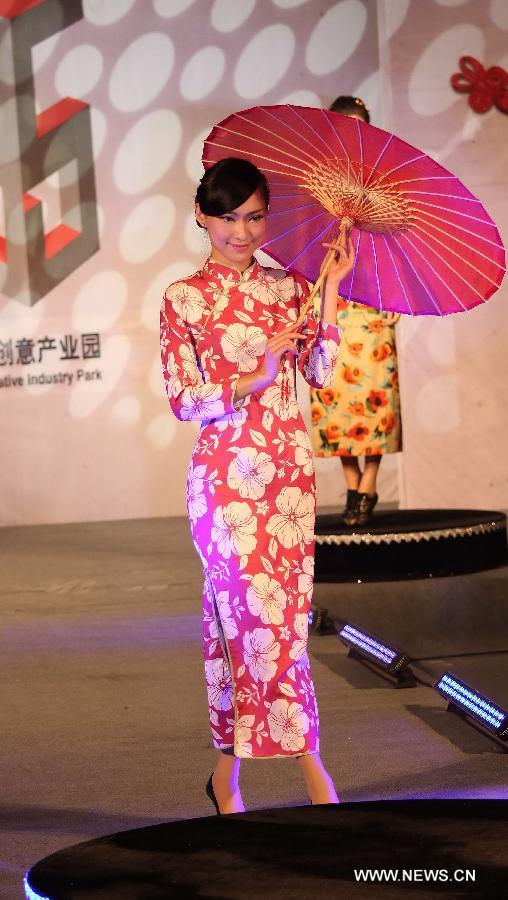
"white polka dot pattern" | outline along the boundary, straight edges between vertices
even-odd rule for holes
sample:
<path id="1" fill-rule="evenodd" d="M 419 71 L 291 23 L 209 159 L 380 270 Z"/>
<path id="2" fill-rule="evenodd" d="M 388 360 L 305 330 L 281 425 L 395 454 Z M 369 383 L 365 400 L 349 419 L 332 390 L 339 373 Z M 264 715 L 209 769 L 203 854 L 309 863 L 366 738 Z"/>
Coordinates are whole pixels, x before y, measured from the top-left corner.
<path id="1" fill-rule="evenodd" d="M 86 19 L 95 25 L 105 26 L 118 22 L 126 16 L 133 6 L 136 0 L 83 0 L 83 12 Z"/>
<path id="2" fill-rule="evenodd" d="M 154 0 L 154 11 L 164 18 L 174 18 L 179 16 L 193 6 L 195 0 Z"/>
<path id="3" fill-rule="evenodd" d="M 72 310 L 72 325 L 79 332 L 87 333 L 92 320 L 96 329 L 101 332 L 112 327 L 117 321 L 123 312 L 128 296 L 128 284 L 126 276 L 119 271 L 110 269 L 98 272 L 83 284 L 75 298 Z"/>
<path id="4" fill-rule="evenodd" d="M 468 47 L 468 55 L 482 58 L 485 44 L 485 38 L 480 28 L 469 24 L 458 24 L 437 35 L 425 48 L 414 66 L 409 83 L 409 101 L 414 112 L 420 115 L 429 116 L 445 111 L 458 101 L 459 95 L 450 89 L 449 78 L 456 61 L 463 53 L 464 47 Z"/>
<path id="5" fill-rule="evenodd" d="M 312 91 L 306 90 L 294 91 L 280 98 L 278 103 L 285 104 L 289 104 L 301 106 L 307 106 L 321 108 L 323 105 L 323 98 L 320 98 L 318 94 Z"/>
<path id="6" fill-rule="evenodd" d="M 211 126 L 199 132 L 190 142 L 185 157 L 185 170 L 191 182 L 195 184 L 201 179 L 204 169 L 201 161 L 203 148 L 203 142 L 210 132 Z"/>
<path id="7" fill-rule="evenodd" d="M 148 426 L 146 431 L 148 439 L 152 447 L 157 450 L 164 450 L 168 448 L 172 442 L 175 436 L 177 428 L 177 421 L 168 415 L 163 414 L 155 417 Z"/>
<path id="8" fill-rule="evenodd" d="M 122 398 L 115 403 L 111 411 L 111 417 L 114 421 L 127 428 L 132 428 L 140 419 L 142 412 L 140 401 L 136 396 L 128 396 Z"/>
<path id="9" fill-rule="evenodd" d="M 500 508 L 500 502 L 508 503 L 508 496 L 496 474 L 503 469 L 508 431 L 501 421 L 502 393 L 507 376 L 505 328 L 505 304 L 507 285 L 502 286 L 497 298 L 467 314 L 439 320 L 403 320 L 397 329 L 404 419 L 404 452 L 400 459 L 401 506 L 406 507 L 457 507 L 459 498 L 462 507 Z M 428 148 L 432 155 L 458 175 L 479 198 L 498 225 L 501 235 L 508 234 L 505 151 L 501 126 L 505 118 L 495 107 L 480 116 L 469 107 L 467 94 L 457 94 L 450 85 L 450 76 L 459 70 L 459 58 L 466 54 L 476 58 L 487 68 L 493 65 L 507 66 L 506 37 L 508 6 L 501 0 L 423 3 L 404 0 L 405 15 L 398 24 L 390 15 L 401 3 L 378 3 L 384 11 L 384 25 L 398 25 L 390 31 L 384 62 L 382 100 L 389 115 L 385 124 L 418 148 Z M 488 444 L 489 465 L 485 467 L 485 448 Z"/>
<path id="10" fill-rule="evenodd" d="M 295 39 L 293 31 L 287 26 L 279 23 L 267 26 L 258 32 L 248 43 L 243 50 L 238 61 L 234 75 L 234 84 L 239 97 L 249 100 L 261 97 L 277 85 L 289 67 L 295 50 Z"/>
<path id="11" fill-rule="evenodd" d="M 491 0 L 490 12 L 491 20 L 497 27 L 505 30 L 508 29 L 508 5 L 506 0 Z"/>
<path id="12" fill-rule="evenodd" d="M 380 38 L 380 42 L 388 42 L 397 31 L 405 19 L 411 4 L 411 0 L 397 0 L 397 2 L 385 3 L 384 6 L 380 6 L 378 11 L 380 18 L 379 24 Z"/>
<path id="13" fill-rule="evenodd" d="M 96 107 L 93 107 L 90 112 L 91 118 L 92 141 L 93 145 L 94 159 L 97 160 L 103 149 L 106 140 L 107 132 L 107 124 L 106 117 L 102 111 Z"/>
<path id="14" fill-rule="evenodd" d="M 214 46 L 208 46 L 201 49 L 189 59 L 183 70 L 180 82 L 180 92 L 186 100 L 195 102 L 201 100 L 213 91 L 222 78 L 225 67 L 225 59 L 223 51 L 219 48 Z"/>
<path id="15" fill-rule="evenodd" d="M 103 68 L 103 60 L 102 55 L 97 48 L 91 45 L 84 45 L 74 48 L 65 55 L 56 70 L 55 81 L 56 90 L 62 97 L 71 96 L 82 99 L 95 87 L 101 76 Z"/>
<path id="16" fill-rule="evenodd" d="M 67 95 L 89 103 L 101 249 L 35 307 L 0 299 L 0 335 L 31 338 L 99 333 L 101 341 L 101 358 L 59 364 L 57 353 L 43 370 L 101 370 L 102 379 L 42 388 L 49 436 L 56 434 L 65 413 L 79 422 L 68 432 L 78 470 L 86 472 L 90 460 L 101 459 L 100 471 L 94 472 L 94 493 L 85 498 L 78 482 L 65 499 L 66 511 L 49 501 L 31 514 L 73 519 L 185 513 L 182 488 L 188 458 L 175 458 L 175 492 L 156 490 L 180 425 L 172 420 L 166 402 L 145 373 L 157 372 L 159 311 L 163 290 L 174 280 L 195 270 L 209 250 L 206 235 L 194 223 L 193 202 L 196 184 L 202 174 L 202 142 L 214 123 L 233 111 L 257 103 L 289 103 L 324 107 L 345 87 L 373 86 L 378 64 L 376 20 L 370 0 L 208 0 L 83 0 L 84 18 L 32 48 L 37 110 L 45 110 Z M 52 181 L 55 196 L 65 181 L 65 222 L 81 227 L 76 187 L 77 168 L 71 166 Z M 13 105 L 0 106 L 0 163 L 18 156 Z M 48 492 L 66 463 L 62 444 L 47 461 Z M 0 77 L 9 80 L 8 30 L 0 42 Z M 142 466 L 152 479 L 143 494 L 131 473 L 139 470 L 141 451 L 147 454 Z M 36 398 L 23 389 L 23 415 L 29 421 Z M 195 429 L 189 424 L 177 441 L 191 445 Z M 16 239 L 25 242 L 24 217 L 18 217 Z M 13 430 L 10 457 L 19 458 Z M 0 289 L 6 269 L 0 265 Z M 58 140 L 49 152 L 58 151 Z"/>
<path id="17" fill-rule="evenodd" d="M 184 237 L 185 246 L 191 253 L 205 257 L 209 250 L 210 245 L 206 238 L 206 232 L 197 225 L 194 212 L 193 211 L 185 218 Z"/>
<path id="18" fill-rule="evenodd" d="M 317 23 L 312 32 L 306 50 L 306 64 L 310 72 L 316 75 L 323 75 L 337 70 L 353 55 L 365 31 L 367 20 L 367 14 L 366 9 L 361 0 L 342 0 L 330 8 Z"/>
<path id="19" fill-rule="evenodd" d="M 144 34 L 131 43 L 118 59 L 113 70 L 110 81 L 110 96 L 112 104 L 121 112 L 130 112 L 142 109 L 158 96 L 167 83 L 173 66 L 174 58 L 174 49 L 170 38 L 161 33 Z"/>
<path id="20" fill-rule="evenodd" d="M 241 0 L 243 2 L 231 3 L 231 0 L 214 0 L 211 15 L 211 24 L 218 32 L 228 33 L 234 31 L 242 25 L 248 19 L 256 5 L 256 0 Z"/>
<path id="21" fill-rule="evenodd" d="M 51 56 L 55 50 L 60 38 L 60 32 L 58 32 L 43 41 L 36 43 L 32 49 L 32 60 L 34 72 L 36 73 L 41 69 Z M 5 33 L 4 38 L 0 44 L 0 57 L 7 58 L 4 54 L 3 40 L 7 38 L 8 32 Z"/>
<path id="22" fill-rule="evenodd" d="M 293 9 L 301 6 L 305 3 L 309 2 L 309 0 L 272 0 L 274 5 L 282 9 Z"/>
<path id="23" fill-rule="evenodd" d="M 161 179 L 170 169 L 179 149 L 181 138 L 181 123 L 179 117 L 171 110 L 157 110 L 146 115 L 134 124 L 121 143 L 114 162 L 114 178 L 117 188 L 126 194 L 135 194 L 146 190 Z"/>
<path id="24" fill-rule="evenodd" d="M 156 195 L 144 199 L 132 209 L 122 227 L 119 238 L 119 246 L 120 254 L 127 263 L 138 264 L 150 259 L 165 245 L 169 238 L 175 222 L 175 209 L 173 201 L 164 195 Z"/>

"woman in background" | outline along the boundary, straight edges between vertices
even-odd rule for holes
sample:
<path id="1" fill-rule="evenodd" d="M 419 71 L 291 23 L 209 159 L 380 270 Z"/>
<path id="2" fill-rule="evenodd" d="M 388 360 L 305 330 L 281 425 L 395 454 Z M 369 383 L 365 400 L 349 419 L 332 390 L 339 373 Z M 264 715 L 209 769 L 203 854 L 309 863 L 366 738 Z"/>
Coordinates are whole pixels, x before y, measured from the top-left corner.
<path id="1" fill-rule="evenodd" d="M 319 756 L 319 721 L 307 650 L 308 616 L 313 586 L 315 494 L 312 448 L 296 400 L 294 384 L 295 362 L 310 386 L 323 388 L 332 382 L 340 337 L 336 322 L 337 287 L 353 266 L 354 252 L 342 227 L 334 262 L 326 278 L 320 315 L 311 310 L 298 328 L 296 322 L 309 291 L 305 279 L 280 269 L 263 268 L 252 255 L 264 240 L 269 199 L 267 180 L 251 162 L 229 157 L 208 168 L 197 190 L 195 211 L 197 223 L 208 230 L 212 254 L 197 273 L 168 287 L 161 310 L 161 351 L 166 390 L 174 413 L 180 420 L 201 422 L 188 474 L 187 501 L 192 536 L 204 568 L 204 651 L 210 722 L 214 746 L 221 751 L 205 790 L 220 814 L 245 810 L 238 782 L 241 758 L 297 758 L 312 803 L 338 803 L 335 787 Z"/>
<path id="2" fill-rule="evenodd" d="M 394 327 L 401 315 L 394 313 L 383 313 L 357 302 L 349 302 L 338 296 L 338 322 L 343 332 L 334 382 L 323 390 L 311 389 L 311 410 L 314 453 L 316 457 L 340 457 L 347 489 L 347 498 L 343 516 L 346 525 L 365 525 L 370 519 L 377 501 L 377 475 L 384 454 L 401 451 L 401 425 L 397 359 Z M 333 102 L 330 110 L 370 123 L 369 112 L 361 99 L 344 95 Z M 363 470 L 359 463 L 363 459 Z"/>

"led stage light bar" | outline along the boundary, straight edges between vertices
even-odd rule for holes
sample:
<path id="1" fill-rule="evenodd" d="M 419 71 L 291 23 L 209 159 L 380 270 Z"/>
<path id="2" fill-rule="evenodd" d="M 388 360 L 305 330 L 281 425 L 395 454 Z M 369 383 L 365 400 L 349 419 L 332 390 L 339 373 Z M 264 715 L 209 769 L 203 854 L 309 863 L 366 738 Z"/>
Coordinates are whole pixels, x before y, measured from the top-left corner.
<path id="1" fill-rule="evenodd" d="M 448 671 L 439 680 L 435 686 L 439 693 L 448 700 L 448 709 L 458 713 L 471 724 L 478 728 L 485 734 L 503 745 L 503 750 L 508 751 L 508 746 L 504 742 L 508 741 L 508 711 L 496 704 Z"/>
<path id="2" fill-rule="evenodd" d="M 409 658 L 405 653 L 395 646 L 381 640 L 350 623 L 346 623 L 338 632 L 338 636 L 349 649 L 349 655 L 362 663 L 398 687 L 411 687 L 417 685 L 413 675 L 408 666 Z"/>

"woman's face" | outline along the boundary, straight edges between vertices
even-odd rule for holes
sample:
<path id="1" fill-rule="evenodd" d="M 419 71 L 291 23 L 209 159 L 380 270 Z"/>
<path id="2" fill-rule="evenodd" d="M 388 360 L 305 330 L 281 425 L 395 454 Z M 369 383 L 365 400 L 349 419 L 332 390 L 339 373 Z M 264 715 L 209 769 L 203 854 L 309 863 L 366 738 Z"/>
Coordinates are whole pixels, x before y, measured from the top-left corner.
<path id="1" fill-rule="evenodd" d="M 212 247 L 212 258 L 242 271 L 250 265 L 253 253 L 263 242 L 265 237 L 267 212 L 263 198 L 260 192 L 255 192 L 245 202 L 234 210 L 221 216 L 209 216 L 203 213 L 197 203 L 195 209 L 197 221 L 207 229 Z"/>

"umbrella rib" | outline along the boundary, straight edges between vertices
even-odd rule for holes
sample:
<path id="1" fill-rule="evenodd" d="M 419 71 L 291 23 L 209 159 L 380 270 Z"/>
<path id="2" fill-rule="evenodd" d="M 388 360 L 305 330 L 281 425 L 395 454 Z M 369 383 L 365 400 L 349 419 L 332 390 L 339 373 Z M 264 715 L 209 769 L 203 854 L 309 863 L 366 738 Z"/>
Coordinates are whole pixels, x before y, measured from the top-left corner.
<path id="1" fill-rule="evenodd" d="M 481 201 L 477 198 L 470 196 L 469 197 L 454 195 L 439 193 L 441 192 L 433 192 L 426 190 L 422 191 L 412 190 L 410 189 L 405 191 L 406 194 L 421 194 L 425 196 L 433 196 L 445 199 L 451 199 L 455 201 L 459 200 L 462 202 L 472 202 L 477 203 L 481 205 Z M 421 201 L 415 201 L 418 202 L 423 202 Z"/>
<path id="2" fill-rule="evenodd" d="M 451 253 L 458 257 L 463 262 L 482 275 L 498 287 L 498 284 L 491 279 L 487 274 L 483 272 L 458 253 L 423 228 L 420 224 L 416 224 L 414 227 L 420 230 L 429 237 L 446 248 Z M 488 262 L 495 266 L 502 271 L 505 272 L 505 266 L 498 263 L 488 256 L 475 248 L 473 252 L 480 256 Z M 465 247 L 471 252 L 471 248 L 468 244 L 456 237 L 453 237 L 453 240 Z M 432 226 L 435 230 L 449 238 L 450 236 L 441 229 L 437 228 L 437 226 Z"/>
<path id="3" fill-rule="evenodd" d="M 265 139 L 261 139 L 248 136 L 239 131 L 223 126 L 221 130 L 230 134 L 247 140 L 251 143 L 259 144 L 263 147 L 267 147 L 281 155 L 288 156 L 290 160 L 295 160 L 304 165 L 308 165 L 307 160 L 299 158 L 295 152 L 294 147 L 289 142 L 282 138 L 280 139 L 288 143 L 292 149 L 292 152 L 271 143 Z M 276 137 L 279 137 L 274 132 L 264 129 Z M 302 151 L 306 157 L 307 156 L 312 160 L 311 155 Z"/>
<path id="4" fill-rule="evenodd" d="M 328 111 L 320 110 L 335 139 L 338 139 L 343 151 L 344 155 L 348 158 L 348 154 L 344 144 L 340 136 L 334 127 L 329 114 L 328 115 Z M 337 167 L 339 167 L 340 163 L 339 159 L 335 150 L 333 151 Z"/>
<path id="5" fill-rule="evenodd" d="M 481 240 L 486 242 L 497 248 L 500 248 L 499 242 L 485 237 L 478 233 L 474 233 L 469 229 L 456 223 L 448 221 L 441 216 L 435 215 L 425 210 L 419 211 L 419 216 L 415 217 L 417 221 L 423 222 L 427 225 L 434 227 L 441 233 L 446 234 L 446 232 L 434 226 L 432 222 L 428 223 L 424 217 L 428 217 L 450 227 L 455 230 L 459 230 L 473 237 L 477 240 Z M 473 252 L 481 252 L 476 250 Z"/>
<path id="6" fill-rule="evenodd" d="M 280 152 L 285 153 L 292 158 L 295 156 L 295 144 L 289 140 L 280 135 L 280 133 L 260 124 L 254 123 L 257 130 L 261 130 L 266 132 L 290 147 L 290 152 L 281 149 Z M 255 141 L 264 144 L 264 141 L 252 137 L 230 129 L 225 126 L 221 126 L 222 130 L 229 131 L 242 137 L 246 138 L 250 141 Z M 299 146 L 298 147 L 299 151 L 312 162 L 314 162 L 314 157 Z M 247 117 L 236 113 L 235 116 L 249 124 L 253 124 Z M 266 108 L 265 111 L 268 115 L 272 115 Z M 300 141 L 303 135 L 299 134 Z M 279 150 L 278 146 L 273 148 Z M 310 147 L 314 147 L 311 143 Z"/>
<path id="7" fill-rule="evenodd" d="M 291 200 L 296 198 L 301 197 L 309 198 L 309 193 L 305 191 L 300 192 L 302 193 L 284 194 L 275 194 L 271 189 L 270 194 L 270 200 L 280 200 L 289 199 Z M 272 181 L 269 188 L 273 188 L 273 183 Z"/>
<path id="8" fill-rule="evenodd" d="M 357 130 L 358 139 L 360 152 L 360 164 L 363 170 L 364 161 L 363 144 L 360 126 L 359 120 L 355 119 Z M 363 177 L 362 182 L 363 184 Z"/>
<path id="9" fill-rule="evenodd" d="M 468 311 L 469 308 L 464 305 L 460 299 L 429 262 L 426 256 L 425 257 L 405 234 L 406 238 L 414 250 L 424 261 L 435 275 L 454 298 L 464 311 Z M 484 296 L 480 293 L 461 276 L 457 273 L 456 273 L 474 292 L 484 300 Z M 437 253 L 435 255 L 443 262 L 448 265 L 444 259 Z M 420 238 L 426 247 L 427 243 Z"/>
<path id="10" fill-rule="evenodd" d="M 297 108 L 293 106 L 289 106 L 294 115 L 296 115 L 304 124 L 308 129 L 309 127 L 319 140 L 324 146 L 326 151 L 325 158 L 329 151 L 329 146 L 321 135 L 317 132 L 315 128 L 300 115 Z M 301 139 L 301 134 L 299 134 L 299 138 Z"/>
<path id="11" fill-rule="evenodd" d="M 390 185 L 397 186 L 418 182 L 424 182 L 441 180 L 445 180 L 450 181 L 450 180 L 459 181 L 456 177 L 451 175 L 447 176 L 436 176 L 422 175 L 413 178 L 398 180 L 400 181 L 390 181 Z M 410 190 L 408 193 L 412 193 Z M 421 193 L 427 193 L 426 191 Z M 450 196 L 455 196 L 453 195 L 447 195 Z"/>
<path id="12" fill-rule="evenodd" d="M 307 226 L 311 222 L 325 215 L 331 215 L 324 210 L 322 212 L 315 216 L 310 219 L 308 219 L 304 222 L 298 223 L 282 233 L 277 235 L 266 242 L 261 246 L 265 247 L 270 245 L 276 241 L 281 239 L 285 237 L 297 229 L 303 226 Z"/>
<path id="13" fill-rule="evenodd" d="M 423 206 L 445 211 L 471 220 L 487 226 L 493 227 L 497 232 L 497 227 L 493 221 L 489 218 L 481 218 L 461 211 L 448 206 L 448 207 L 433 203 L 427 203 L 424 201 L 416 199 L 411 202 Z"/>
<path id="14" fill-rule="evenodd" d="M 397 171 L 419 160 L 428 158 L 426 154 L 420 152 L 420 154 L 412 158 L 401 163 L 397 166 L 386 172 L 382 173 L 382 178 L 388 178 L 392 173 Z"/>
<path id="15" fill-rule="evenodd" d="M 485 300 L 484 295 L 477 290 L 461 273 L 456 270 L 446 258 L 442 256 L 427 242 L 420 236 L 414 233 L 414 237 L 419 239 L 423 244 L 426 247 L 458 277 L 475 293 L 483 300 Z M 480 275 L 483 275 L 484 273 L 472 266 Z M 406 234 L 404 235 L 411 245 L 414 246 Z M 442 246 L 447 247 L 443 243 Z M 495 287 L 498 287 L 497 283 Z"/>
<path id="16" fill-rule="evenodd" d="M 388 139 L 384 146 L 380 152 L 375 162 L 371 168 L 371 171 L 364 183 L 364 188 L 366 188 L 369 184 L 377 165 L 386 151 L 394 136 L 393 134 L 390 134 Z"/>
<path id="17" fill-rule="evenodd" d="M 408 298 L 407 293 L 403 284 L 396 264 L 391 251 L 386 235 L 382 235 L 383 238 L 397 277 L 405 298 L 410 313 L 413 318 L 415 314 L 410 303 Z"/>
<path id="18" fill-rule="evenodd" d="M 316 151 L 316 145 L 305 135 L 300 131 L 299 131 L 287 122 L 283 123 L 297 136 L 299 142 L 304 140 L 315 154 Z M 265 112 L 273 118 L 274 118 L 280 128 L 280 122 L 278 118 L 269 110 L 265 108 Z M 287 108 L 293 112 L 295 111 L 293 105 L 287 104 Z M 310 156 L 311 161 L 314 163 L 316 157 Z M 328 146 L 327 149 L 328 152 Z"/>
<path id="19" fill-rule="evenodd" d="M 345 156 L 349 164 L 349 154 L 347 149 L 339 133 L 335 127 L 332 121 L 327 116 L 326 118 L 330 125 L 335 136 L 338 140 L 341 146 Z"/>
<path id="20" fill-rule="evenodd" d="M 285 208 L 274 212 L 273 211 L 269 213 L 270 219 L 276 216 L 286 214 L 292 214 L 298 211 L 303 209 L 318 208 L 323 209 L 320 203 L 316 201 L 314 202 L 293 207 L 289 208 Z"/>
<path id="21" fill-rule="evenodd" d="M 383 306 L 380 289 L 379 276 L 377 258 L 373 234 L 370 234 L 371 241 L 374 258 L 376 279 L 377 289 L 379 301 L 379 309 L 381 313 L 383 310 Z"/>
<path id="22" fill-rule="evenodd" d="M 291 267 L 311 246 L 323 235 L 334 225 L 334 221 L 332 221 L 315 236 L 295 257 L 288 263 L 288 267 Z"/>
<path id="23" fill-rule="evenodd" d="M 288 163 L 266 156 L 260 154 L 256 154 L 256 157 L 276 164 L 279 163 L 289 169 L 305 174 L 308 170 L 297 166 L 293 166 Z M 246 156 L 252 156 L 252 154 L 245 150 L 235 147 L 209 140 L 207 140 L 203 143 L 223 149 L 230 150 L 237 154 L 242 154 Z M 251 139 L 255 142 L 262 144 L 263 148 L 268 146 L 277 151 L 277 148 L 255 139 Z M 279 174 L 290 174 L 282 171 L 274 170 Z"/>
<path id="24" fill-rule="evenodd" d="M 411 260 L 407 254 L 404 249 L 400 244 L 395 235 L 393 237 L 399 248 L 403 254 L 414 273 L 417 279 L 427 294 L 433 305 L 437 311 L 439 315 L 442 315 L 441 311 L 438 306 L 429 290 L 420 277 L 413 264 Z"/>

